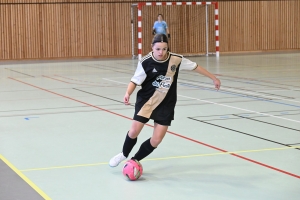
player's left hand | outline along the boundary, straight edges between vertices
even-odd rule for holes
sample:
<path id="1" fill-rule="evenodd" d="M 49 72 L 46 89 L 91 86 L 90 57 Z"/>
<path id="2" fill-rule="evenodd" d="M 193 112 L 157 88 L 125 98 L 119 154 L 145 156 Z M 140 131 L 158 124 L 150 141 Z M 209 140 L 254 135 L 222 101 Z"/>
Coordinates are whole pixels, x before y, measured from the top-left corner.
<path id="1" fill-rule="evenodd" d="M 219 90 L 221 85 L 221 83 L 219 79 L 217 78 L 213 80 L 214 84 L 216 89 Z"/>

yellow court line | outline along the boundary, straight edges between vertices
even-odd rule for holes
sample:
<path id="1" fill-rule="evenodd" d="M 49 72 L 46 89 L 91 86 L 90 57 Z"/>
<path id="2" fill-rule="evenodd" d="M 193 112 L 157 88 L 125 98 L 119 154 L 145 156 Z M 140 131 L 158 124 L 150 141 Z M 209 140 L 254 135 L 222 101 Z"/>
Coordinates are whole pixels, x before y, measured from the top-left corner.
<path id="1" fill-rule="evenodd" d="M 59 169 L 69 168 L 84 167 L 92 166 L 107 165 L 108 163 L 109 162 L 105 162 L 101 163 L 87 164 L 74 165 L 66 166 L 64 166 L 51 167 L 45 168 L 37 168 L 31 169 L 19 170 L 23 172 L 32 171 L 46 170 Z"/>
<path id="2" fill-rule="evenodd" d="M 237 151 L 229 152 L 222 152 L 206 154 L 199 154 L 183 156 L 166 157 L 164 158 L 154 158 L 144 159 L 147 160 L 165 160 L 169 159 L 186 158 L 198 157 L 205 156 L 212 156 L 219 155 L 236 154 L 244 153 L 259 152 L 267 151 L 284 150 L 291 149 L 300 148 L 300 146 L 294 146 L 296 147 L 291 147 L 273 148 L 266 149 L 248 150 Z"/>
<path id="3" fill-rule="evenodd" d="M 39 194 L 46 200 L 51 200 L 51 198 L 47 195 L 37 186 L 28 178 L 19 170 L 3 156 L 0 153 L 0 160 L 1 160 L 7 165 L 17 174 L 29 185 Z"/>
<path id="4" fill-rule="evenodd" d="M 212 156 L 221 155 L 234 154 L 245 153 L 256 152 L 271 151 L 280 150 L 284 150 L 291 149 L 300 148 L 300 146 L 294 146 L 292 147 L 273 148 L 264 149 L 248 150 L 237 151 L 229 152 L 222 152 L 206 154 L 199 154 L 183 156 L 178 156 L 159 158 L 148 158 L 143 160 L 143 161 L 160 160 L 177 159 L 184 158 L 188 158 L 206 156 Z M 109 163 L 107 162 L 101 162 L 103 163 L 86 164 L 74 165 L 66 166 L 62 166 L 43 168 L 38 168 L 19 170 L 23 172 L 30 171 L 36 171 L 45 170 L 60 169 L 71 168 L 82 167 L 93 166 L 106 165 Z"/>

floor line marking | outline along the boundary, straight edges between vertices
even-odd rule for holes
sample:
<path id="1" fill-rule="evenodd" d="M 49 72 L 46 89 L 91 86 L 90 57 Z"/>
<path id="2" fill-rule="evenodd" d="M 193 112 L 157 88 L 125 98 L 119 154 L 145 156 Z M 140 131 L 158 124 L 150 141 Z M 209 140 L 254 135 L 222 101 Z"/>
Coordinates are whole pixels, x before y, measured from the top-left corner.
<path id="1" fill-rule="evenodd" d="M 4 69 L 15 72 L 21 74 L 32 77 L 36 77 L 28 74 L 27 74 L 14 70 L 6 68 L 4 68 Z"/>
<path id="2" fill-rule="evenodd" d="M 198 154 L 183 156 L 176 156 L 160 158 L 150 158 L 144 160 L 165 160 L 172 159 L 185 158 L 200 157 L 211 156 L 224 155 L 233 154 L 250 153 L 256 152 L 273 151 L 280 150 L 295 149 L 300 147 L 300 146 L 294 146 L 296 147 L 291 147 L 273 148 L 263 149 L 245 150 L 238 151 L 226 152 L 211 153 L 207 154 Z M 299 177 L 300 179 L 300 176 Z"/>
<path id="3" fill-rule="evenodd" d="M 81 167 L 86 167 L 93 166 L 106 165 L 109 163 L 107 162 L 103 162 L 101 163 L 85 164 L 72 165 L 66 166 L 61 166 L 51 167 L 39 168 L 35 168 L 29 169 L 19 170 L 22 172 L 37 171 L 49 170 L 58 169 L 74 168 Z"/>
<path id="4" fill-rule="evenodd" d="M 300 123 L 300 121 L 290 119 L 286 118 L 273 115 L 263 113 L 259 112 L 246 109 L 236 107 L 227 105 L 225 104 L 216 103 L 211 101 L 203 100 L 196 98 L 186 96 L 177 94 L 177 96 L 180 96 L 186 98 L 195 100 L 204 102 L 217 105 L 231 108 L 245 111 L 249 112 L 263 115 L 267 116 L 281 119 L 291 121 L 298 123 Z M 117 81 L 114 81 L 109 79 L 104 79 L 106 80 L 114 82 L 118 82 Z M 124 84 L 126 83 L 119 82 L 117 83 L 121 83 Z"/>
<path id="5" fill-rule="evenodd" d="M 81 103 L 107 112 L 112 114 L 131 120 L 133 119 L 124 115 L 113 112 L 109 110 L 104 109 L 100 107 L 92 105 L 82 101 L 57 93 L 51 91 L 34 85 L 24 82 L 14 78 L 8 77 L 8 78 L 13 80 L 39 89 L 53 94 L 56 95 Z M 286 171 L 273 167 L 257 161 L 235 154 L 230 154 L 230 155 L 238 157 L 244 160 L 246 160 L 250 162 L 255 163 L 262 166 L 291 176 L 298 178 L 300 178 L 300 176 L 296 175 Z M 166 131 L 171 134 L 190 141 L 194 142 L 213 149 L 223 152 L 229 152 L 227 151 L 222 149 L 205 143 L 199 141 L 182 135 L 176 133 L 171 131 Z M 154 126 L 149 124 L 145 124 L 145 125 L 153 128 Z"/>
<path id="6" fill-rule="evenodd" d="M 21 178 L 29 185 L 39 194 L 46 200 L 51 200 L 51 198 L 46 194 L 36 185 L 28 178 L 19 170 L 3 156 L 0 153 L 0 159 L 7 165 Z"/>
<path id="7" fill-rule="evenodd" d="M 232 128 L 230 128 L 223 126 L 213 123 L 207 122 L 208 121 L 199 120 L 194 118 L 188 117 L 188 119 L 194 120 L 202 123 L 209 124 L 209 125 L 221 128 L 234 132 L 248 136 L 249 136 L 259 139 L 273 143 L 278 144 L 284 146 L 288 146 L 289 148 L 289 145 L 282 143 L 269 139 L 257 136 L 257 135 L 250 134 L 245 132 L 239 131 L 241 130 L 236 130 Z M 300 150 L 300 149 L 297 148 L 297 150 Z"/>
<path id="8" fill-rule="evenodd" d="M 38 88 L 39 89 L 53 94 L 59 96 L 66 98 L 70 100 L 78 102 L 82 104 L 87 105 L 91 107 L 93 107 L 100 110 L 105 111 L 112 114 L 123 117 L 124 118 L 132 120 L 132 118 L 125 116 L 109 110 L 105 109 L 102 108 L 85 102 L 63 95 L 59 94 L 60 93 L 53 92 L 49 90 L 33 85 L 19 80 L 14 78 L 8 77 L 8 78 L 21 83 L 28 85 L 32 87 Z"/>
<path id="9" fill-rule="evenodd" d="M 57 81 L 69 84 L 71 84 L 71 83 L 57 79 L 43 75 L 41 76 L 49 79 L 52 79 Z"/>
<path id="10" fill-rule="evenodd" d="M 250 92 L 236 89 L 226 88 L 221 90 L 229 91 L 238 92 L 242 94 L 244 94 L 257 95 L 258 97 L 269 98 L 277 100 L 280 100 L 293 102 L 300 103 L 300 101 L 293 100 L 285 98 L 280 98 L 275 95 L 269 94 L 271 95 L 262 94 L 258 92 Z M 204 87 L 204 86 L 208 87 L 206 85 L 202 84 L 198 84 L 198 85 Z"/>
<path id="11" fill-rule="evenodd" d="M 227 94 L 231 95 L 245 98 L 249 99 L 253 99 L 255 100 L 268 102 L 278 104 L 294 107 L 300 108 L 300 106 L 292 104 L 285 103 L 278 101 L 273 100 L 273 99 L 261 97 L 257 95 L 257 96 L 252 95 L 252 96 L 247 95 L 247 94 L 235 92 L 225 90 L 227 89 L 222 89 L 222 91 L 218 91 L 212 88 L 202 88 L 203 87 L 202 86 L 187 84 L 189 83 L 182 83 L 183 87 L 184 86 L 195 88 L 200 88 L 203 90 L 211 91 L 216 92 L 222 93 L 223 94 Z"/>
<path id="12" fill-rule="evenodd" d="M 49 79 L 52 79 L 57 81 L 69 84 L 78 85 L 95 86 L 100 86 L 98 85 L 85 84 L 75 83 L 67 82 L 62 80 L 47 76 L 43 75 L 41 76 Z"/>
<path id="13" fill-rule="evenodd" d="M 223 76 L 233 78 L 241 79 L 245 80 L 245 79 L 247 80 L 259 82 L 271 83 L 272 84 L 282 86 L 282 85 L 292 87 L 296 87 L 296 88 L 299 86 L 296 86 L 284 84 L 281 83 L 281 84 L 276 83 L 278 82 L 270 81 L 263 80 L 251 78 L 240 77 L 227 75 L 221 74 L 214 74 L 217 76 Z"/>
<path id="14" fill-rule="evenodd" d="M 271 117 L 280 119 L 294 122 L 299 123 L 300 123 L 300 121 L 286 118 L 277 116 L 264 113 L 256 111 L 254 111 L 246 109 L 236 107 L 227 105 L 225 104 L 216 103 L 211 101 L 203 100 L 196 98 L 182 95 L 178 95 L 178 96 L 186 98 L 195 100 L 208 103 L 217 105 L 221 106 L 235 109 L 249 112 Z"/>
<path id="15" fill-rule="evenodd" d="M 118 84 L 123 84 L 128 85 L 126 83 L 118 81 L 110 80 L 112 79 L 103 78 L 101 79 L 106 80 L 111 82 L 120 83 Z"/>
<path id="16" fill-rule="evenodd" d="M 163 160 L 176 159 L 189 158 L 200 157 L 215 156 L 232 154 L 251 153 L 256 152 L 273 151 L 284 150 L 295 149 L 300 147 L 300 146 L 296 146 L 292 147 L 288 147 L 274 148 L 260 149 L 246 150 L 236 151 L 226 152 L 222 152 L 203 154 L 186 155 L 182 156 L 173 156 L 157 158 L 147 158 L 142 160 L 142 162 L 147 161 Z M 99 163 L 87 164 L 83 164 L 64 166 L 49 167 L 41 168 L 36 168 L 20 170 L 20 171 L 24 172 L 35 171 L 52 170 L 57 169 L 64 169 L 69 168 L 86 167 L 103 165 L 108 165 L 108 162 L 103 162 Z"/>

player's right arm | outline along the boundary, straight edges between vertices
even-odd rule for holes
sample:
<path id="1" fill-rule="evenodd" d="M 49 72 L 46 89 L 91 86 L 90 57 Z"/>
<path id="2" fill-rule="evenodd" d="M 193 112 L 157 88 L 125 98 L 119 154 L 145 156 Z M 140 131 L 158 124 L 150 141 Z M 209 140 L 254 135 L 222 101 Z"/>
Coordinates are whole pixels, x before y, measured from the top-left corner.
<path id="1" fill-rule="evenodd" d="M 144 81 L 145 80 L 147 75 L 146 74 L 142 65 L 140 61 L 139 61 L 134 75 L 131 79 L 131 81 L 128 85 L 124 98 L 124 101 L 125 105 L 129 105 L 130 104 L 129 101 L 130 96 L 133 92 L 135 89 L 137 85 L 141 85 Z"/>
<path id="2" fill-rule="evenodd" d="M 129 105 L 130 103 L 129 104 L 130 95 L 132 94 L 136 87 L 136 84 L 132 82 L 131 81 L 128 85 L 124 98 L 124 103 L 125 105 Z"/>

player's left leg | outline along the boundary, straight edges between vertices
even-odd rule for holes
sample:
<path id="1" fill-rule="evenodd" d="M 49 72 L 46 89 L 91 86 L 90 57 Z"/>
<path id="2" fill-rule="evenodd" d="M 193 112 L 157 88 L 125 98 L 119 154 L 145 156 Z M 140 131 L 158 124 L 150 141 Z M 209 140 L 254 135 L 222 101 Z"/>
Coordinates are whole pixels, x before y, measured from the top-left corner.
<path id="1" fill-rule="evenodd" d="M 162 125 L 155 122 L 154 125 L 154 129 L 153 136 L 147 140 L 141 145 L 139 150 L 138 151 L 132 159 L 138 160 L 139 161 L 146 157 L 153 152 L 153 151 L 162 141 L 168 129 L 168 125 L 169 127 L 170 123 L 165 124 L 167 125 Z"/>

